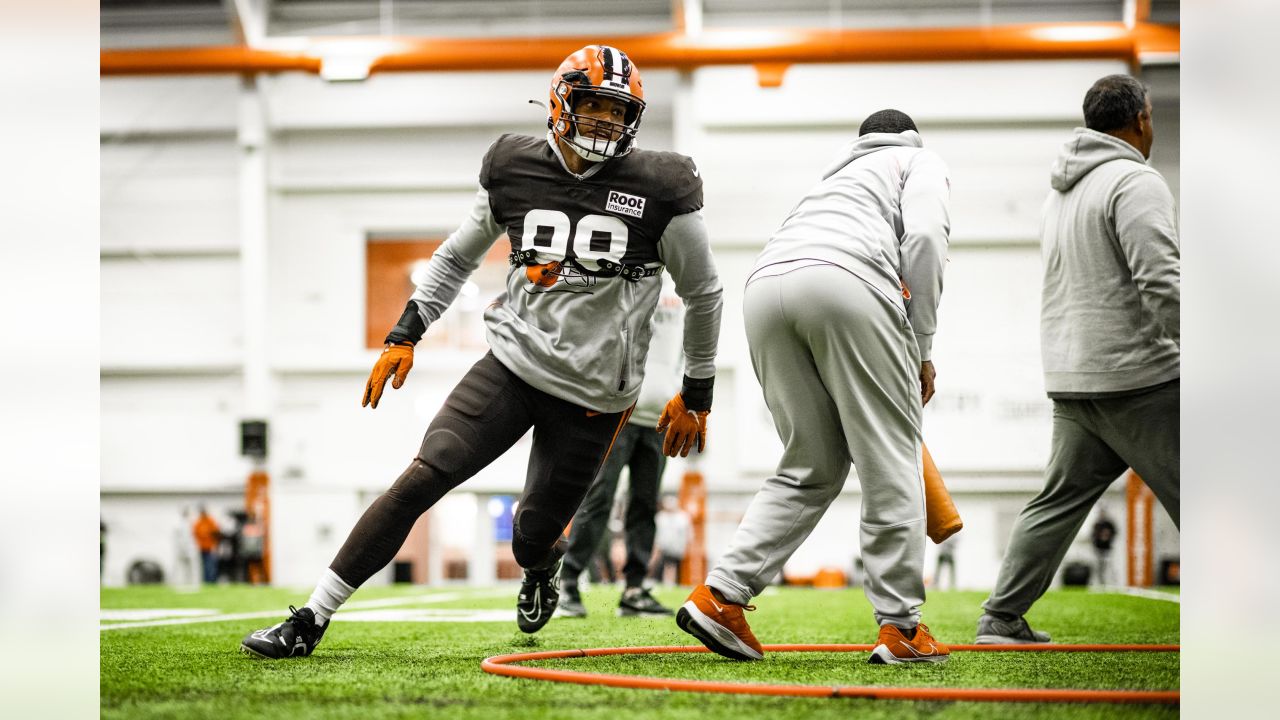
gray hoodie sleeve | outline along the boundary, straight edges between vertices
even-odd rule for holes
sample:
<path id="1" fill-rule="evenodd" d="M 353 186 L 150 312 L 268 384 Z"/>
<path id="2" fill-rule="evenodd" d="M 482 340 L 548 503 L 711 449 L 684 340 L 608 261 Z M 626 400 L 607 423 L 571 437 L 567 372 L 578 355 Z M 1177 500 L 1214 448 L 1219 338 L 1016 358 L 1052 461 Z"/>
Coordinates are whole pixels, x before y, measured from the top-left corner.
<path id="1" fill-rule="evenodd" d="M 411 297 L 417 306 L 420 315 L 427 326 L 439 318 L 454 300 L 468 277 L 479 266 L 489 249 L 503 232 L 490 210 L 488 193 L 482 186 L 478 192 L 471 212 L 458 229 L 451 234 L 431 256 L 423 279 Z"/>
<path id="2" fill-rule="evenodd" d="M 1118 243 L 1128 265 L 1144 311 L 1152 316 L 1167 336 L 1180 346 L 1180 253 L 1173 196 L 1162 179 L 1155 171 L 1145 170 L 1128 175 L 1120 181 L 1112 197 L 1112 208 Z"/>
<path id="3" fill-rule="evenodd" d="M 907 315 L 915 334 L 922 362 L 931 359 L 931 346 L 936 327 L 936 313 L 942 290 L 950 227 L 948 205 L 950 187 L 947 169 L 941 158 L 929 151 L 923 150 L 916 154 L 908 168 L 901 199 L 901 211 L 904 231 L 900 246 L 901 276 L 911 296 L 907 306 Z"/>
<path id="4" fill-rule="evenodd" d="M 686 304 L 683 337 L 685 359 L 685 373 L 691 378 L 703 379 L 714 377 L 722 307 L 722 288 L 711 253 L 707 234 L 701 210 L 672 217 L 659 242 L 659 252 L 675 283 L 676 291 Z"/>

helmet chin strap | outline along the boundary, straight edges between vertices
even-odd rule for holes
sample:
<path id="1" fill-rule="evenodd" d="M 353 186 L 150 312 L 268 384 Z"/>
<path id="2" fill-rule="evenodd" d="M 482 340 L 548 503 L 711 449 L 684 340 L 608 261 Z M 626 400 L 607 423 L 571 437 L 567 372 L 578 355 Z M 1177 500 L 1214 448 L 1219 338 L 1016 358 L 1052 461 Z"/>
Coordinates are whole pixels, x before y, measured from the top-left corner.
<path id="1" fill-rule="evenodd" d="M 599 162 L 610 159 L 616 156 L 617 148 L 617 141 L 594 138 L 584 138 L 579 134 L 575 132 L 574 136 L 568 142 L 569 146 L 580 156 L 588 161 Z M 579 144 L 584 141 L 591 143 L 589 148 Z"/>

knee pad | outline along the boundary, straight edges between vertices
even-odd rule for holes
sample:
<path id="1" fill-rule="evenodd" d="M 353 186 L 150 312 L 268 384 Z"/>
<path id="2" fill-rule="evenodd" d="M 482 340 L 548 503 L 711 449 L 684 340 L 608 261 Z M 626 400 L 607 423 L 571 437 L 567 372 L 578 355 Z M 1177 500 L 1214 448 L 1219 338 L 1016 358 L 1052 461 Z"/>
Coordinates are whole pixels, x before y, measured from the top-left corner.
<path id="1" fill-rule="evenodd" d="M 513 524 L 513 538 L 512 549 L 514 558 L 520 566 L 525 568 L 538 567 L 546 563 L 561 537 L 564 528 L 554 518 L 536 509 L 522 508 L 518 511 Z"/>
<path id="2" fill-rule="evenodd" d="M 417 462 L 421 462 L 421 458 L 428 458 L 432 465 L 447 477 L 453 477 L 463 466 L 472 453 L 472 449 L 466 441 L 451 429 L 442 427 L 429 430 L 423 443 Z"/>

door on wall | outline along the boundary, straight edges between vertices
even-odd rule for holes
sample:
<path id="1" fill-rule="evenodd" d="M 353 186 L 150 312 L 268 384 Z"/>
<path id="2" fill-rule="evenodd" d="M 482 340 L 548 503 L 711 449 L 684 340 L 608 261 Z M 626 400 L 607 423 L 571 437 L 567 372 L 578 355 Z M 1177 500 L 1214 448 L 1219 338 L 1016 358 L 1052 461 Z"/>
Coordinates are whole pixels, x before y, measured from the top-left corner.
<path id="1" fill-rule="evenodd" d="M 365 345 L 371 349 L 380 348 L 388 331 L 396 324 L 433 254 L 445 239 L 425 233 L 370 233 L 366 239 L 366 292 Z M 428 329 L 420 346 L 435 349 L 481 350 L 486 348 L 482 318 L 483 310 L 504 290 L 508 266 L 509 243 L 504 236 L 496 241 L 477 269 L 468 279 L 448 312 Z"/>

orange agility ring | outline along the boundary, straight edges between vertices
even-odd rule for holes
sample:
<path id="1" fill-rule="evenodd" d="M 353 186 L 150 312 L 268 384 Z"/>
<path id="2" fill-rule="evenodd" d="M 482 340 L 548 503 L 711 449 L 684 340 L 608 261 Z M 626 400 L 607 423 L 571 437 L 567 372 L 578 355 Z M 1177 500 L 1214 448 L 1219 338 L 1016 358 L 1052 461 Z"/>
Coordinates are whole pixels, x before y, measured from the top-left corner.
<path id="1" fill-rule="evenodd" d="M 482 661 L 481 668 L 491 674 L 559 682 L 639 689 L 781 696 L 864 698 L 876 699 L 1007 702 L 1045 702 L 1179 704 L 1179 691 L 1126 691 L 1059 689 L 1024 689 L 846 686 L 783 685 L 706 681 L 608 674 L 526 667 L 516 663 L 540 660 L 602 656 L 710 652 L 703 646 L 656 646 L 646 647 L 578 649 L 509 654 L 490 657 Z M 953 651 L 976 652 L 1180 652 L 1179 645 L 1106 645 L 1018 644 L 1014 645 L 949 645 Z M 773 652 L 870 652 L 875 646 L 866 644 L 785 644 L 764 646 L 765 650 Z"/>

